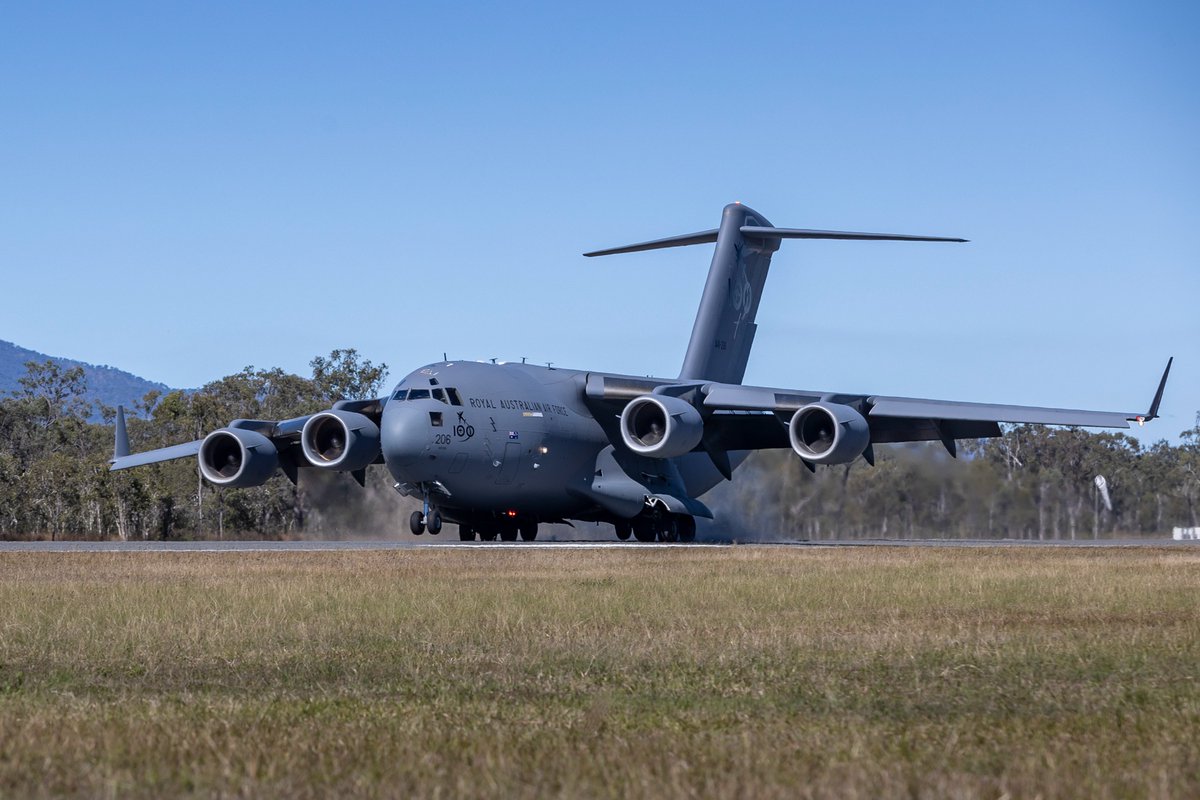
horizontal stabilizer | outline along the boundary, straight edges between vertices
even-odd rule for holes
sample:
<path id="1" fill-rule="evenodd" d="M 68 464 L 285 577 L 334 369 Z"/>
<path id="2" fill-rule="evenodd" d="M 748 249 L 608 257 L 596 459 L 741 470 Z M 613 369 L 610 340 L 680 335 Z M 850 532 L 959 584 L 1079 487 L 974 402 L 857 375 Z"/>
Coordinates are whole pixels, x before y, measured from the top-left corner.
<path id="1" fill-rule="evenodd" d="M 739 229 L 743 235 L 753 237 L 787 239 L 865 240 L 898 241 L 956 242 L 961 243 L 969 241 L 961 238 L 882 233 L 851 232 L 805 229 L 795 229 L 755 226 L 743 226 Z"/>
<path id="2" fill-rule="evenodd" d="M 584 253 L 584 257 L 590 257 L 628 253 L 692 245 L 713 243 L 717 241 L 718 229 L 713 229 L 707 231 L 670 237 L 642 243 Z"/>
<path id="3" fill-rule="evenodd" d="M 738 229 L 743 236 L 767 239 L 804 239 L 890 241 L 963 242 L 969 241 L 961 238 L 899 234 L 780 228 L 771 226 L 743 225 Z M 681 235 L 635 244 L 583 253 L 585 257 L 590 257 L 629 253 L 717 242 L 719 228 L 695 233 Z"/>

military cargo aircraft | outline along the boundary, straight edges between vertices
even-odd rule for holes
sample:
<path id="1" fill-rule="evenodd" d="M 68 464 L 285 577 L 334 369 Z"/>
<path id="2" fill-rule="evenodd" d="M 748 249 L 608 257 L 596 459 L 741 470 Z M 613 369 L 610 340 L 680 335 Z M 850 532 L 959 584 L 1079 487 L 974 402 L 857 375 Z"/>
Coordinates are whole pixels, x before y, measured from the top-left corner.
<path id="1" fill-rule="evenodd" d="M 398 491 L 423 502 L 409 520 L 411 532 L 438 534 L 445 523 L 456 523 L 462 540 L 534 540 L 540 523 L 588 521 L 611 523 L 619 540 L 690 541 L 696 536 L 696 517 L 714 517 L 699 497 L 725 479 L 756 449 L 790 447 L 809 469 L 864 459 L 873 466 L 875 444 L 938 440 L 954 456 L 958 439 L 999 436 L 1001 422 L 1124 428 L 1156 418 L 1171 363 L 1170 359 L 1147 412 L 1114 412 L 985 404 L 742 385 L 756 330 L 755 320 L 772 256 L 784 239 L 817 239 L 964 242 L 956 238 L 778 228 L 750 208 L 737 202 L 725 207 L 717 229 L 584 254 L 595 256 L 715 243 L 715 251 L 679 378 L 661 379 L 510 363 L 443 361 L 413 370 L 384 398 L 338 402 L 315 415 L 279 421 L 237 420 L 197 441 L 131 455 L 122 410 L 117 417 L 113 471 L 183 457 L 197 457 L 201 475 L 212 484 L 229 488 L 260 486 L 280 470 L 295 483 L 300 468 L 348 472 L 362 485 L 370 465 L 385 464 Z"/>

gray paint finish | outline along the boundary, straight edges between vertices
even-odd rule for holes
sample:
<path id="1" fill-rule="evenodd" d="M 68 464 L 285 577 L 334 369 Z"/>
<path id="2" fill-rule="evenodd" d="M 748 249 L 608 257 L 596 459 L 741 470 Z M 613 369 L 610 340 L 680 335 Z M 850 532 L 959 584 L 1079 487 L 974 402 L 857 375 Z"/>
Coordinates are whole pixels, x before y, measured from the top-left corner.
<path id="1" fill-rule="evenodd" d="M 238 420 L 208 437 L 221 437 L 222 447 L 203 448 L 200 441 L 129 455 L 123 415 L 118 414 L 113 470 L 218 451 L 228 474 L 248 459 L 270 470 L 239 469 L 254 479 L 278 466 L 293 481 L 298 469 L 367 463 L 361 452 L 343 460 L 336 448 L 359 430 L 378 428 L 376 462 L 384 464 L 401 492 L 424 500 L 432 513 L 460 525 L 462 534 L 509 538 L 535 533 L 537 523 L 575 520 L 612 522 L 620 535 L 632 532 L 642 541 L 686 539 L 695 533 L 694 518 L 713 516 L 698 498 L 731 474 L 752 450 L 791 447 L 812 461 L 838 464 L 861 457 L 873 462 L 873 444 L 940 440 L 953 455 L 955 439 L 1000 435 L 999 422 L 1120 427 L 1156 417 L 1167 376 L 1165 371 L 1149 410 L 1145 414 L 970 403 L 741 385 L 756 332 L 756 319 L 771 260 L 783 239 L 819 239 L 963 242 L 955 238 L 774 228 L 760 213 L 737 203 L 724 207 L 719 229 L 587 253 L 593 256 L 716 243 L 707 279 L 679 378 L 656 378 L 543 367 L 520 363 L 438 362 L 410 372 L 386 398 L 334 404 L 336 413 L 322 412 L 322 425 L 307 425 L 311 417 L 278 421 Z M 671 398 L 639 404 L 637 436 L 622 427 L 622 410 L 636 398 Z M 682 409 L 691 420 L 687 425 L 657 424 L 654 410 Z M 270 440 L 266 446 L 237 446 L 245 437 L 228 433 L 250 430 Z M 323 430 L 324 464 L 315 464 L 309 436 Z M 697 411 L 704 431 L 696 444 L 696 418 L 684 403 Z M 346 469 L 361 483 L 363 471 Z M 414 533 L 426 519 L 413 519 Z"/>

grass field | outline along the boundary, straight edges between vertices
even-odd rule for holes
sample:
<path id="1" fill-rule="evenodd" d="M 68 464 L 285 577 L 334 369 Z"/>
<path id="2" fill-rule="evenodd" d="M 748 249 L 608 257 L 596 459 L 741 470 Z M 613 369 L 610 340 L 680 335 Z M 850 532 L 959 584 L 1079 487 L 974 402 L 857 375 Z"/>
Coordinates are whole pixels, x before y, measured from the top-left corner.
<path id="1" fill-rule="evenodd" d="M 1200 555 L 1193 550 L 931 549 L 791 549 L 741 547 L 717 550 L 496 550 L 291 553 L 0 553 L 0 796 L 252 795 L 714 797 L 1197 797 L 1200 792 Z"/>

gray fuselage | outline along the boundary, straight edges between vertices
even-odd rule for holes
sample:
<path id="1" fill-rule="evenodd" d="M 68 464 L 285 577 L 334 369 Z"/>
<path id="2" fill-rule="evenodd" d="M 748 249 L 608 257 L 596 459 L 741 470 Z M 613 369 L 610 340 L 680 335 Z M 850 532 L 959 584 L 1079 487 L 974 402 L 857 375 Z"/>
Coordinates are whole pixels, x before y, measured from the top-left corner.
<path id="1" fill-rule="evenodd" d="M 597 461 L 613 445 L 586 402 L 587 372 L 513 363 L 444 362 L 428 365 L 409 374 L 396 386 L 382 412 L 381 441 L 385 463 L 401 489 L 414 496 L 427 496 L 454 522 L 473 515 L 517 513 L 547 521 L 557 519 L 610 520 L 637 513 L 634 505 L 624 514 L 620 506 L 597 501 L 590 487 L 602 470 Z M 705 453 L 690 453 L 672 460 L 689 494 L 695 498 L 723 479 Z"/>

